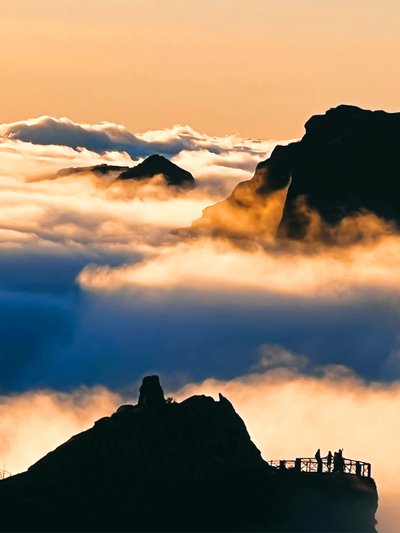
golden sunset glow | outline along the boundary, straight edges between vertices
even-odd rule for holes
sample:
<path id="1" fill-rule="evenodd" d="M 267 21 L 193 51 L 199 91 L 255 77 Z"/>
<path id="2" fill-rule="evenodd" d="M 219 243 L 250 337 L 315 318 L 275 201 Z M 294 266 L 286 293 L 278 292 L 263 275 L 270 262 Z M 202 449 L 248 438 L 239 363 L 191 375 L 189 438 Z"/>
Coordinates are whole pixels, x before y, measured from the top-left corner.
<path id="1" fill-rule="evenodd" d="M 249 2 L 238 0 L 190 0 L 114 0 L 111 7 L 108 0 L 20 0 L 1 3 L 0 64 L 2 75 L 0 98 L 3 103 L 0 122 L 8 122 L 40 115 L 66 116 L 80 122 L 95 122 L 106 120 L 123 124 L 136 132 L 186 123 L 201 131 L 219 135 L 237 131 L 244 136 L 281 139 L 301 136 L 305 118 L 344 102 L 371 108 L 397 109 L 400 89 L 398 24 L 400 8 L 396 0 L 319 1 L 315 0 L 253 0 Z"/>

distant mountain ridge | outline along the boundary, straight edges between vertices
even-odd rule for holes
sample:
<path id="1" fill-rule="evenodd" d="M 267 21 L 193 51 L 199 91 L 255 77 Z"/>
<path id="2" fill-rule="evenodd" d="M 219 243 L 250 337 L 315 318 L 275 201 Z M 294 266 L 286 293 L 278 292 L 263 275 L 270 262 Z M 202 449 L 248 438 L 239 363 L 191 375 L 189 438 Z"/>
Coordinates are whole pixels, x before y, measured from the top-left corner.
<path id="1" fill-rule="evenodd" d="M 95 174 L 102 175 L 106 175 L 112 173 L 121 173 L 129 168 L 128 166 L 124 166 L 103 164 L 98 165 L 83 167 L 71 167 L 62 169 L 57 172 L 57 177 L 61 177 L 70 175 L 75 174 L 91 172 Z"/>
<path id="2" fill-rule="evenodd" d="M 60 170 L 56 175 L 59 177 L 75 174 L 90 172 L 99 175 L 117 174 L 115 180 L 132 180 L 139 181 L 152 178 L 160 175 L 164 177 L 167 185 L 179 188 L 191 188 L 195 186 L 195 180 L 190 172 L 186 171 L 163 156 L 157 154 L 153 154 L 137 165 L 133 167 L 112 165 L 103 164 L 86 167 L 73 167 Z"/>
<path id="3" fill-rule="evenodd" d="M 296 531 L 375 532 L 376 488 L 373 480 L 343 473 L 324 475 L 278 470 L 269 466 L 251 440 L 244 423 L 228 400 L 221 395 L 218 401 L 206 396 L 193 396 L 179 403 L 166 401 L 157 376 L 147 376 L 142 382 L 138 404 L 121 406 L 113 415 L 98 420 L 93 427 L 73 437 L 30 467 L 27 472 L 0 481 L 0 506 L 3 530 L 17 531 Z"/>

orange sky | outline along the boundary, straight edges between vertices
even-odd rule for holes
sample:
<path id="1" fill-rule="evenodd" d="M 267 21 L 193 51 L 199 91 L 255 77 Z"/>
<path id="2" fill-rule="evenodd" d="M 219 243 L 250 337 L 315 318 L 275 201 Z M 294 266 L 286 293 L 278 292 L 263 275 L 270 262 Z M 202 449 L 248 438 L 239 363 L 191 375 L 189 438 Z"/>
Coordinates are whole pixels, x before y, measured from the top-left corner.
<path id="1" fill-rule="evenodd" d="M 80 122 L 112 121 L 124 124 L 131 130 L 140 131 L 182 123 L 212 134 L 222 134 L 236 131 L 245 136 L 268 138 L 290 138 L 302 135 L 304 121 L 311 115 L 343 102 L 356 104 L 366 107 L 400 111 L 400 3 L 395 0 L 193 0 L 19 0 L 0 3 L 0 35 L 1 103 L 0 122 L 8 122 L 44 114 L 67 117 Z"/>

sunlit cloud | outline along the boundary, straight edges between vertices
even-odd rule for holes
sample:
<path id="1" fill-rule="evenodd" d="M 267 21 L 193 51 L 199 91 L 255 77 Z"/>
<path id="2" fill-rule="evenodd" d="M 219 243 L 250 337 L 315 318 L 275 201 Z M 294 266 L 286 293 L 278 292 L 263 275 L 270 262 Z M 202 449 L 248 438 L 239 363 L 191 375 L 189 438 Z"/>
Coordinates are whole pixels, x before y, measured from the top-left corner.
<path id="1" fill-rule="evenodd" d="M 114 268 L 89 266 L 82 271 L 79 280 L 83 287 L 95 290 L 118 290 L 124 287 L 158 288 L 168 291 L 181 287 L 221 291 L 263 291 L 267 293 L 318 298 L 322 296 L 344 297 L 355 290 L 376 289 L 398 292 L 398 283 L 394 274 L 400 267 L 400 235 L 385 235 L 371 242 L 360 242 L 347 247 L 309 248 L 280 246 L 273 243 L 268 247 L 252 243 L 240 246 L 225 239 L 198 238 L 159 248 L 154 256 L 136 264 Z"/>
<path id="2" fill-rule="evenodd" d="M 238 136 L 212 137 L 196 132 L 188 127 L 175 126 L 169 129 L 134 135 L 121 126 L 105 123 L 96 125 L 78 124 L 66 119 L 55 119 L 51 117 L 39 118 L 0 126 L 1 141 L 0 190 L 2 244 L 16 246 L 26 244 L 43 247 L 60 245 L 65 247 L 96 246 L 125 247 L 126 251 L 136 252 L 139 245 L 143 250 L 172 239 L 170 231 L 177 228 L 188 227 L 207 206 L 220 200 L 240 181 L 250 176 L 250 168 L 271 152 L 276 143 L 242 139 Z M 169 146 L 174 162 L 194 173 L 197 183 L 196 190 L 182 194 L 167 189 L 161 179 L 148 182 L 113 182 L 118 174 L 100 177 L 89 172 L 56 177 L 60 169 L 71 167 L 88 167 L 102 164 L 132 166 L 148 155 L 146 150 L 157 151 L 160 145 Z M 131 143 L 147 148 L 136 153 L 137 161 L 133 162 L 125 145 Z M 105 145 L 104 136 L 109 140 L 109 145 Z"/>
<path id="3" fill-rule="evenodd" d="M 74 434 L 92 426 L 95 420 L 113 411 L 117 405 L 121 403 L 121 396 L 101 387 L 89 389 L 82 388 L 70 393 L 57 393 L 50 391 L 27 392 L 21 395 L 7 396 L 0 396 L 0 452 L 2 460 L 1 468 L 5 467 L 9 471 L 14 474 L 27 469 L 34 462 L 54 448 L 70 438 Z"/>

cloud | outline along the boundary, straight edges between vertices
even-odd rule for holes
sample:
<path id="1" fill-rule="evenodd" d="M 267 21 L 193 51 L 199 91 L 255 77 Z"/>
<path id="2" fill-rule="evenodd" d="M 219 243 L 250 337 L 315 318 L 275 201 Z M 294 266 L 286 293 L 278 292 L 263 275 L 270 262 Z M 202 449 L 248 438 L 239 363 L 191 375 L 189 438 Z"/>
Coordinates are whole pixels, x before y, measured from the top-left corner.
<path id="1" fill-rule="evenodd" d="M 171 240 L 170 230 L 186 226 L 191 222 L 194 213 L 200 214 L 212 197 L 209 193 L 200 189 L 179 195 L 167 188 L 161 180 L 144 181 L 139 184 L 118 182 L 110 185 L 88 173 L 54 179 L 30 179 L 3 174 L 0 169 L 0 195 L 1 200 L 0 223 L 0 241 L 5 246 L 39 247 L 43 248 L 56 247 L 67 249 L 85 248 L 124 249 L 129 254 L 134 253 L 136 249 L 149 247 L 155 242 L 161 243 L 166 239 Z"/>
<path id="2" fill-rule="evenodd" d="M 268 153 L 276 143 L 272 142 L 262 142 L 255 140 L 243 139 L 236 135 L 232 135 L 224 137 L 213 137 L 199 133 L 187 126 L 176 126 L 163 130 L 146 132 L 141 134 L 132 134 L 122 126 L 108 122 L 103 122 L 99 124 L 84 124 L 76 123 L 66 118 L 56 118 L 48 116 L 44 116 L 36 118 L 0 125 L 0 136 L 13 140 L 17 140 L 38 145 L 57 145 L 70 147 L 74 149 L 83 148 L 93 152 L 102 153 L 117 151 L 125 152 L 134 159 L 157 153 L 171 157 L 185 150 L 206 150 L 212 153 L 219 154 L 227 151 L 248 152 L 258 155 Z"/>
<path id="3" fill-rule="evenodd" d="M 113 411 L 117 405 L 121 403 L 121 397 L 103 388 L 96 388 L 88 389 L 82 388 L 70 393 L 57 393 L 46 390 L 35 392 L 27 392 L 19 395 L 9 396 L 0 396 L 0 451 L 2 458 L 1 468 L 5 467 L 14 474 L 27 469 L 34 462 L 54 448 L 70 438 L 74 434 L 90 427 L 95 420 Z"/>
<path id="4" fill-rule="evenodd" d="M 120 165 L 129 165 L 133 162 L 127 153 L 123 152 L 108 152 L 104 154 L 100 154 L 81 148 L 76 150 L 70 147 L 66 146 L 51 145 L 47 146 L 34 144 L 10 139 L 6 137 L 0 139 L 0 151 L 1 157 L 0 170 L 0 174 L 5 177 L 19 178 L 28 181 L 52 178 L 57 171 L 65 167 L 78 166 L 88 166 L 101 164 Z"/>
<path id="5" fill-rule="evenodd" d="M 148 306 L 145 297 L 136 298 L 131 306 L 117 298 L 92 297 L 75 282 L 79 274 L 88 264 L 111 267 L 136 263 L 146 257 L 154 257 L 164 245 L 182 241 L 181 235 L 173 230 L 190 226 L 193 219 L 199 217 L 206 206 L 222 198 L 229 183 L 238 182 L 247 172 L 252 160 L 257 161 L 264 149 L 272 149 L 273 143 L 259 143 L 234 136 L 214 138 L 196 134 L 198 146 L 212 145 L 213 153 L 205 148 L 180 152 L 177 162 L 185 166 L 185 160 L 196 175 L 197 185 L 195 190 L 179 194 L 165 187 L 160 178 L 139 183 L 119 182 L 112 183 L 89 172 L 54 178 L 60 168 L 103 164 L 131 165 L 130 157 L 124 152 L 96 153 L 85 148 L 76 150 L 68 146 L 42 145 L 5 138 L 0 143 L 0 243 L 2 258 L 0 265 L 0 295 L 3 310 L 0 340 L 4 348 L 0 360 L 4 367 L 2 391 L 19 391 L 48 384 L 61 389 L 84 383 L 105 383 L 121 388 L 127 383 L 126 369 L 130 368 L 133 375 L 164 364 L 171 372 L 176 363 L 181 374 L 190 373 L 190 367 L 194 368 L 194 376 L 205 376 L 208 362 L 200 363 L 197 352 L 190 356 L 179 352 L 181 346 L 190 344 L 189 336 L 183 340 L 181 311 L 172 304 L 168 318 L 158 304 Z M 147 133 L 149 141 L 159 137 L 166 142 L 179 135 L 196 135 L 191 131 L 173 129 Z M 155 338 L 147 334 L 157 315 L 160 325 L 173 319 L 167 328 L 158 327 L 159 335 Z M 188 332 L 200 318 L 189 310 L 184 310 Z M 169 354 L 162 364 L 160 342 L 169 345 Z"/>
<path id="6" fill-rule="evenodd" d="M 288 188 L 286 187 L 276 190 L 268 190 L 265 186 L 265 167 L 257 167 L 253 178 L 238 184 L 233 190 L 230 196 L 222 201 L 208 207 L 203 212 L 202 217 L 194 221 L 192 226 L 196 234 L 219 236 L 233 239 L 246 238 L 262 243 L 267 242 L 276 237 L 283 213 Z M 261 188 L 265 189 L 261 195 Z"/>
<path id="7" fill-rule="evenodd" d="M 206 206 L 219 200 L 239 181 L 249 176 L 249 168 L 271 151 L 275 143 L 242 139 L 234 135 L 217 138 L 198 133 L 189 128 L 176 126 L 169 129 L 142 134 L 143 142 L 152 146 L 151 152 L 156 151 L 159 143 L 171 146 L 182 143 L 174 162 L 194 173 L 197 181 L 197 190 L 179 196 L 163 187 L 161 182 L 123 183 L 111 183 L 110 179 L 96 176 L 90 172 L 53 179 L 59 169 L 67 167 L 85 167 L 102 164 L 133 166 L 128 152 L 120 152 L 118 142 L 141 137 L 133 136 L 122 127 L 105 123 L 98 125 L 75 124 L 67 119 L 54 119 L 49 116 L 0 126 L 0 133 L 3 137 L 0 143 L 0 186 L 2 214 L 0 222 L 0 237 L 4 245 L 39 246 L 60 245 L 68 247 L 97 245 L 102 240 L 117 246 L 122 239 L 126 248 L 138 240 L 145 249 L 155 239 L 162 243 L 171 229 L 189 226 L 194 218 L 198 218 Z M 97 141 L 99 135 L 111 138 L 110 151 L 99 151 Z M 32 137 L 29 143 L 22 133 L 30 131 L 37 132 L 38 137 Z M 90 138 L 93 133 L 93 143 L 79 141 Z M 141 158 L 147 152 L 141 151 Z"/>
<path id="8" fill-rule="evenodd" d="M 264 344 L 259 347 L 259 359 L 253 366 L 253 370 L 264 370 L 276 368 L 282 368 L 303 369 L 308 365 L 309 361 L 308 357 L 304 355 L 294 353 L 282 346 L 273 344 Z"/>
<path id="9" fill-rule="evenodd" d="M 317 298 L 331 296 L 335 298 L 350 297 L 358 290 L 379 289 L 398 294 L 398 283 L 394 274 L 400 266 L 400 235 L 384 235 L 374 241 L 357 243 L 346 247 L 322 248 L 285 247 L 273 242 L 267 247 L 245 242 L 243 247 L 225 239 L 197 238 L 158 248 L 155 255 L 135 264 L 113 268 L 87 266 L 78 278 L 82 286 L 88 289 L 110 291 L 128 287 L 156 288 L 168 291 L 181 287 L 213 291 L 262 291 L 266 293 Z"/>
<path id="10" fill-rule="evenodd" d="M 0 266 L 0 285 L 16 312 L 4 314 L 1 340 L 8 348 L 1 360 L 9 370 L 5 390 L 21 390 L 46 383 L 60 389 L 77 385 L 102 383 L 120 389 L 141 372 L 159 369 L 200 380 L 210 373 L 225 379 L 247 371 L 256 363 L 257 345 L 278 343 L 295 352 L 307 353 L 313 362 L 345 363 L 369 378 L 393 379 L 400 371 L 395 362 L 395 340 L 398 333 L 398 289 L 394 273 L 398 270 L 398 235 L 368 214 L 340 228 L 344 238 L 350 231 L 364 231 L 362 241 L 343 238 L 343 244 L 329 249 L 309 242 L 302 246 L 278 243 L 269 235 L 244 235 L 241 239 L 214 238 L 176 230 L 190 226 L 205 207 L 223 198 L 228 184 L 240 179 L 238 172 L 247 174 L 257 150 L 266 150 L 268 144 L 234 137 L 214 138 L 200 135 L 196 143 L 220 144 L 220 152 L 203 149 L 181 151 L 174 159 L 196 175 L 198 185 L 195 190 L 177 195 L 157 179 L 137 184 L 105 181 L 89 172 L 53 179 L 57 169 L 68 166 L 86 166 L 108 162 L 129 164 L 129 155 L 119 152 L 98 153 L 61 146 L 47 146 L 6 139 L 0 145 L 0 245 L 3 257 Z M 183 135 L 181 128 L 146 133 L 147 139 Z M 17 335 L 9 341 L 17 323 L 25 332 L 26 344 Z M 243 219 L 237 221 L 238 227 L 246 225 Z"/>

